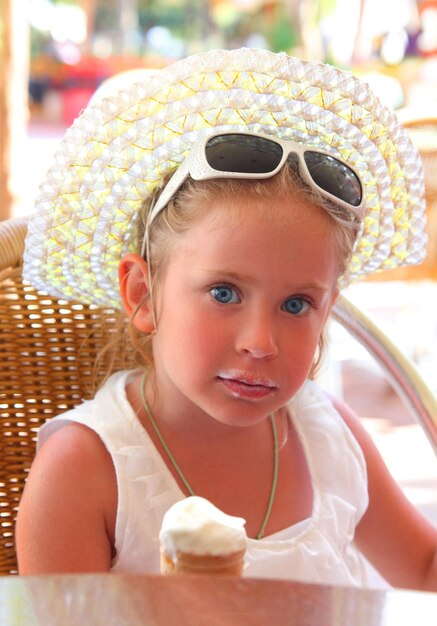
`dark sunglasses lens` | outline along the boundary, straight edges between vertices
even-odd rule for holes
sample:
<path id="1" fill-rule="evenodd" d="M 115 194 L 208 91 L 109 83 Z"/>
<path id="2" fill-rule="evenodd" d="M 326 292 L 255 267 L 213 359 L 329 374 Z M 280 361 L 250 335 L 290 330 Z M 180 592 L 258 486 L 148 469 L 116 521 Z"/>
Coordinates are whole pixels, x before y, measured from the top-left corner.
<path id="1" fill-rule="evenodd" d="M 282 147 L 275 142 L 265 138 L 241 134 L 227 134 L 214 137 L 208 140 L 205 149 L 205 153 L 208 164 L 217 171 L 253 174 L 265 174 L 274 171 L 281 161 L 283 153 Z"/>
<path id="2" fill-rule="evenodd" d="M 331 156 L 315 152 L 307 151 L 304 155 L 305 162 L 308 168 L 309 173 L 314 181 L 320 188 L 334 196 L 353 206 L 359 206 L 362 199 L 362 193 L 361 184 L 355 173 L 347 166 Z"/>

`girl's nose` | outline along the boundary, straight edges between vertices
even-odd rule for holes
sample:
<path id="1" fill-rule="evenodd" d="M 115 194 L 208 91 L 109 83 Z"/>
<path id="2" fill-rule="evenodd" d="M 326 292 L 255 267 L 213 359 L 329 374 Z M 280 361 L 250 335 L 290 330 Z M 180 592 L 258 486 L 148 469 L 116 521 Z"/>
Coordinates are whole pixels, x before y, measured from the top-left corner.
<path id="1" fill-rule="evenodd" d="M 237 340 L 237 351 L 241 353 L 246 353 L 257 359 L 267 359 L 275 357 L 278 353 L 278 347 L 277 342 L 274 336 L 273 325 L 268 315 L 258 314 L 246 317 L 242 324 Z"/>

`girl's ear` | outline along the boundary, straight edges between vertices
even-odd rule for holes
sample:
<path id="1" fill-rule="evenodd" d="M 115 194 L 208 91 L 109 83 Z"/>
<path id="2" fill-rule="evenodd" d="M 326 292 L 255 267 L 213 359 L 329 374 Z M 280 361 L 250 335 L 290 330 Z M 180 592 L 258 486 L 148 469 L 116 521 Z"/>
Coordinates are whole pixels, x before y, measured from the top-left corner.
<path id="1" fill-rule="evenodd" d="M 149 285 L 149 275 L 147 262 L 138 254 L 129 253 L 122 258 L 120 262 L 118 271 L 121 297 L 126 313 L 137 329 L 143 332 L 150 333 L 155 330 L 153 306 L 150 296 Z"/>

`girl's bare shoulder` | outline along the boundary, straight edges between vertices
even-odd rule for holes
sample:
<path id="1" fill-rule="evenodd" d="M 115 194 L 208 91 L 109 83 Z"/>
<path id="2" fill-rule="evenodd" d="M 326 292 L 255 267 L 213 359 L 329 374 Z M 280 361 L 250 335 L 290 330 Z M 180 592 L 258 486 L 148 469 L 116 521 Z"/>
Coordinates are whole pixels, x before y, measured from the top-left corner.
<path id="1" fill-rule="evenodd" d="M 32 465 L 20 504 L 16 534 L 20 573 L 40 573 L 86 571 L 104 571 L 109 569 L 111 550 L 113 545 L 117 502 L 117 490 L 115 473 L 111 458 L 102 441 L 94 431 L 80 424 L 72 423 L 53 433 L 38 452 Z"/>

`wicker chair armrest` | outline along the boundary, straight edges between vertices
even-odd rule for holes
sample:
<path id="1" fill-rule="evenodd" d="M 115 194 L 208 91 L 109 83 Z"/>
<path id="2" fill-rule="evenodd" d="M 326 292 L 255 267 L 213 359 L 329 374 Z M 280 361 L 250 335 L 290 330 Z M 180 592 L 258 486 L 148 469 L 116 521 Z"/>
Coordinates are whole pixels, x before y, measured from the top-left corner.
<path id="1" fill-rule="evenodd" d="M 11 219 L 0 222 L 0 271 L 21 266 L 24 247 L 24 243 L 27 230 L 28 218 L 19 218 Z"/>

